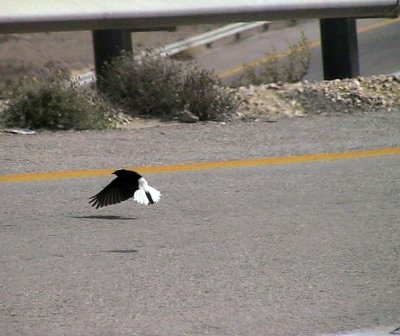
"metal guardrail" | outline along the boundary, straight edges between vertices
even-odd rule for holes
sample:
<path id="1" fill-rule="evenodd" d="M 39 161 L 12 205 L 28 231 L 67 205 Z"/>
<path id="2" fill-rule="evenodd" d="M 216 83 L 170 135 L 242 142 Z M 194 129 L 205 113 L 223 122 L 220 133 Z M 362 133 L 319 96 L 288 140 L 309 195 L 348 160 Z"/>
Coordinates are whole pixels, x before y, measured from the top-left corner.
<path id="1" fill-rule="evenodd" d="M 243 32 L 261 27 L 264 27 L 270 23 L 269 21 L 259 21 L 255 22 L 241 22 L 228 25 L 215 29 L 205 33 L 194 36 L 178 42 L 167 45 L 162 50 L 165 54 L 171 56 L 179 53 L 188 49 L 210 44 L 211 43 Z"/>
<path id="2" fill-rule="evenodd" d="M 31 32 L 88 30 L 107 29 L 127 29 L 174 26 L 185 24 L 192 24 L 224 22 L 235 22 L 267 20 L 281 20 L 301 18 L 329 18 L 395 16 L 399 9 L 399 0 L 264 0 L 260 1 L 250 0 L 205 0 L 199 1 L 177 0 L 160 0 L 154 1 L 132 0 L 86 0 L 82 1 L 60 0 L 25 0 L 21 1 L 9 0 L 0 0 L 0 33 L 22 33 Z"/>
<path id="3" fill-rule="evenodd" d="M 260 1 L 250 0 L 205 0 L 199 1 L 177 0 L 160 0 L 154 1 L 132 0 L 86 0 L 82 1 L 60 0 L 26 0 L 22 1 L 8 0 L 0 0 L 0 34 L 63 31 L 92 30 L 95 54 L 96 71 L 101 73 L 103 64 L 119 54 L 122 49 L 128 50 L 132 47 L 128 42 L 126 31 L 130 29 L 139 29 L 144 30 L 148 28 L 205 23 L 295 19 L 302 18 L 321 18 L 321 28 L 324 73 L 325 79 L 352 77 L 358 75 L 358 51 L 355 18 L 380 17 L 395 17 L 399 14 L 400 0 L 264 0 Z M 339 65 L 337 59 L 341 60 Z"/>
<path id="4" fill-rule="evenodd" d="M 241 22 L 228 25 L 215 29 L 205 33 L 193 36 L 183 40 L 168 45 L 160 49 L 161 52 L 168 56 L 172 56 L 189 49 L 201 46 L 226 38 L 231 37 L 237 34 L 262 27 L 264 27 L 270 23 L 269 21 L 258 21 L 256 22 Z M 81 85 L 84 85 L 92 83 L 96 80 L 96 76 L 93 70 L 84 74 L 72 77 Z"/>

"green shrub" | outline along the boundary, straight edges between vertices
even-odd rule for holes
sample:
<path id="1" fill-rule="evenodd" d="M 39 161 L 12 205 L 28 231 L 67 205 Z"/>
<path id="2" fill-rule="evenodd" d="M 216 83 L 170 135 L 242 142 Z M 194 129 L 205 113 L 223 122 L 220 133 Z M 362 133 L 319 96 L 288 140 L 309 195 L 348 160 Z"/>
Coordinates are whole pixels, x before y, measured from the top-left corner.
<path id="1" fill-rule="evenodd" d="M 143 115 L 168 119 L 174 118 L 177 114 L 185 109 L 198 116 L 200 120 L 219 120 L 227 118 L 235 109 L 235 103 L 228 90 L 224 89 L 218 79 L 212 72 L 200 69 L 190 63 L 185 63 L 165 56 L 155 50 L 148 50 L 136 49 L 133 54 L 125 53 L 115 59 L 105 67 L 105 73 L 101 82 L 101 90 L 110 100 L 119 104 L 131 115 Z"/>
<path id="2" fill-rule="evenodd" d="M 8 127 L 17 127 L 35 129 L 46 129 L 59 130 L 74 129 L 78 130 L 89 129 L 102 129 L 110 126 L 110 121 L 107 104 L 98 97 L 85 94 L 77 84 L 69 81 L 67 73 L 61 70 L 50 70 L 43 73 L 27 76 L 16 85 L 7 89 L 6 97 L 8 102 L 2 114 L 2 120 L 4 125 Z"/>

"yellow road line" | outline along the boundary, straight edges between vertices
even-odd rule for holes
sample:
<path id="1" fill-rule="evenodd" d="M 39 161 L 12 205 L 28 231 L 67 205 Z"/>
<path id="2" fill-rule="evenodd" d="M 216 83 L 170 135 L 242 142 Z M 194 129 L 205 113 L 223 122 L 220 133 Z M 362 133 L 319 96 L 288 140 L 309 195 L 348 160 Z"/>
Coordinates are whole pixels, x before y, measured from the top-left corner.
<path id="1" fill-rule="evenodd" d="M 382 148 L 370 150 L 345 152 L 312 154 L 292 156 L 278 157 L 266 157 L 254 159 L 208 162 L 204 162 L 170 165 L 133 167 L 126 168 L 135 170 L 142 174 L 165 173 L 217 169 L 279 165 L 295 164 L 311 162 L 342 160 L 376 157 L 387 156 L 400 155 L 400 147 L 394 147 L 392 148 Z M 99 169 L 95 170 L 67 171 L 55 172 L 33 173 L 26 173 L 10 175 L 0 175 L 0 183 L 26 182 L 37 181 L 97 177 L 108 175 L 112 173 L 114 169 Z"/>
<path id="2" fill-rule="evenodd" d="M 259 65 L 269 62 L 272 56 L 273 56 L 279 59 L 284 57 L 288 55 L 290 51 L 286 51 L 282 52 L 269 54 L 263 56 L 259 58 L 257 58 L 252 61 L 230 69 L 217 73 L 218 77 L 222 79 L 233 76 L 246 71 Z M 390 19 L 377 22 L 371 24 L 357 29 L 357 33 L 362 33 L 366 32 L 399 22 L 400 18 Z M 315 48 L 321 45 L 320 40 L 316 40 L 309 43 L 310 50 L 311 49 Z"/>
<path id="3" fill-rule="evenodd" d="M 397 19 L 387 19 L 373 23 L 370 24 L 363 27 L 358 28 L 357 31 L 358 33 L 362 33 L 370 31 L 375 29 L 382 28 L 382 27 L 396 23 L 400 22 L 400 18 L 395 18 Z"/>

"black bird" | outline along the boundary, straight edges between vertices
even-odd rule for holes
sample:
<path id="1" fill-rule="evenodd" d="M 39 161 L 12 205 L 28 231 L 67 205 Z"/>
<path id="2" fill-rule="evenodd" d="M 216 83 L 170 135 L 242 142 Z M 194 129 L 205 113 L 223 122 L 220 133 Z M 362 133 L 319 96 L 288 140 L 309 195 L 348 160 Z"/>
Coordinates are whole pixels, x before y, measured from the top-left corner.
<path id="1" fill-rule="evenodd" d="M 148 185 L 146 179 L 136 172 L 122 169 L 113 172 L 117 177 L 102 190 L 97 194 L 91 197 L 89 203 L 94 207 L 98 208 L 122 202 L 132 197 L 138 203 L 146 205 L 157 203 L 160 199 L 161 193 L 157 190 Z"/>

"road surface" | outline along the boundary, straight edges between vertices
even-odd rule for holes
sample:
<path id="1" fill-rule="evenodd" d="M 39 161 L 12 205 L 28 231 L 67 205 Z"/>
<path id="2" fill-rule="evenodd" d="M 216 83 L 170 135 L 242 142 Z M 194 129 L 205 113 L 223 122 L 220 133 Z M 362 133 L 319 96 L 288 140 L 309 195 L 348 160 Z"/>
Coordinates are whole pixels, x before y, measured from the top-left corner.
<path id="1" fill-rule="evenodd" d="M 306 79 L 313 80 L 323 80 L 323 74 L 318 20 L 305 20 L 293 27 L 280 27 L 275 23 L 270 31 L 264 33 L 254 34 L 247 38 L 242 39 L 240 43 L 235 43 L 233 40 L 227 43 L 217 44 L 211 49 L 203 49 L 196 55 L 196 59 L 202 67 L 215 70 L 224 80 L 229 81 L 238 75 L 243 74 L 243 70 L 237 69 L 242 66 L 255 61 L 261 63 L 267 54 L 276 53 L 281 53 L 287 50 L 290 44 L 299 43 L 302 31 L 312 44 L 310 69 Z M 400 71 L 400 65 L 398 57 L 400 53 L 400 47 L 398 42 L 400 35 L 400 19 L 391 20 L 387 19 L 361 19 L 357 21 L 358 33 L 360 67 L 360 74 L 364 76 L 393 73 Z"/>
<path id="2" fill-rule="evenodd" d="M 356 158 L 353 151 L 400 147 L 400 116 L 397 112 L 382 114 L 369 114 L 282 120 L 277 123 L 246 123 L 175 125 L 128 131 L 46 132 L 34 136 L 0 135 L 1 176 L 36 172 L 88 170 L 136 165 L 161 166 L 168 164 L 290 156 L 306 157 L 305 162 L 266 164 L 255 167 L 208 169 L 206 163 L 201 170 L 150 174 L 146 176 L 151 184 L 164 193 L 159 205 L 145 207 L 129 202 L 98 210 L 89 207 L 86 200 L 109 182 L 112 176 L 103 174 L 95 178 L 63 178 L 0 183 L 1 206 L 0 213 L 0 329 L 3 335 L 275 335 L 318 335 L 358 329 L 385 328 L 390 331 L 399 326 L 400 297 L 399 266 L 400 155 L 395 154 Z M 331 160 L 310 160 L 311 153 L 351 152 L 346 160 L 331 155 Z"/>

